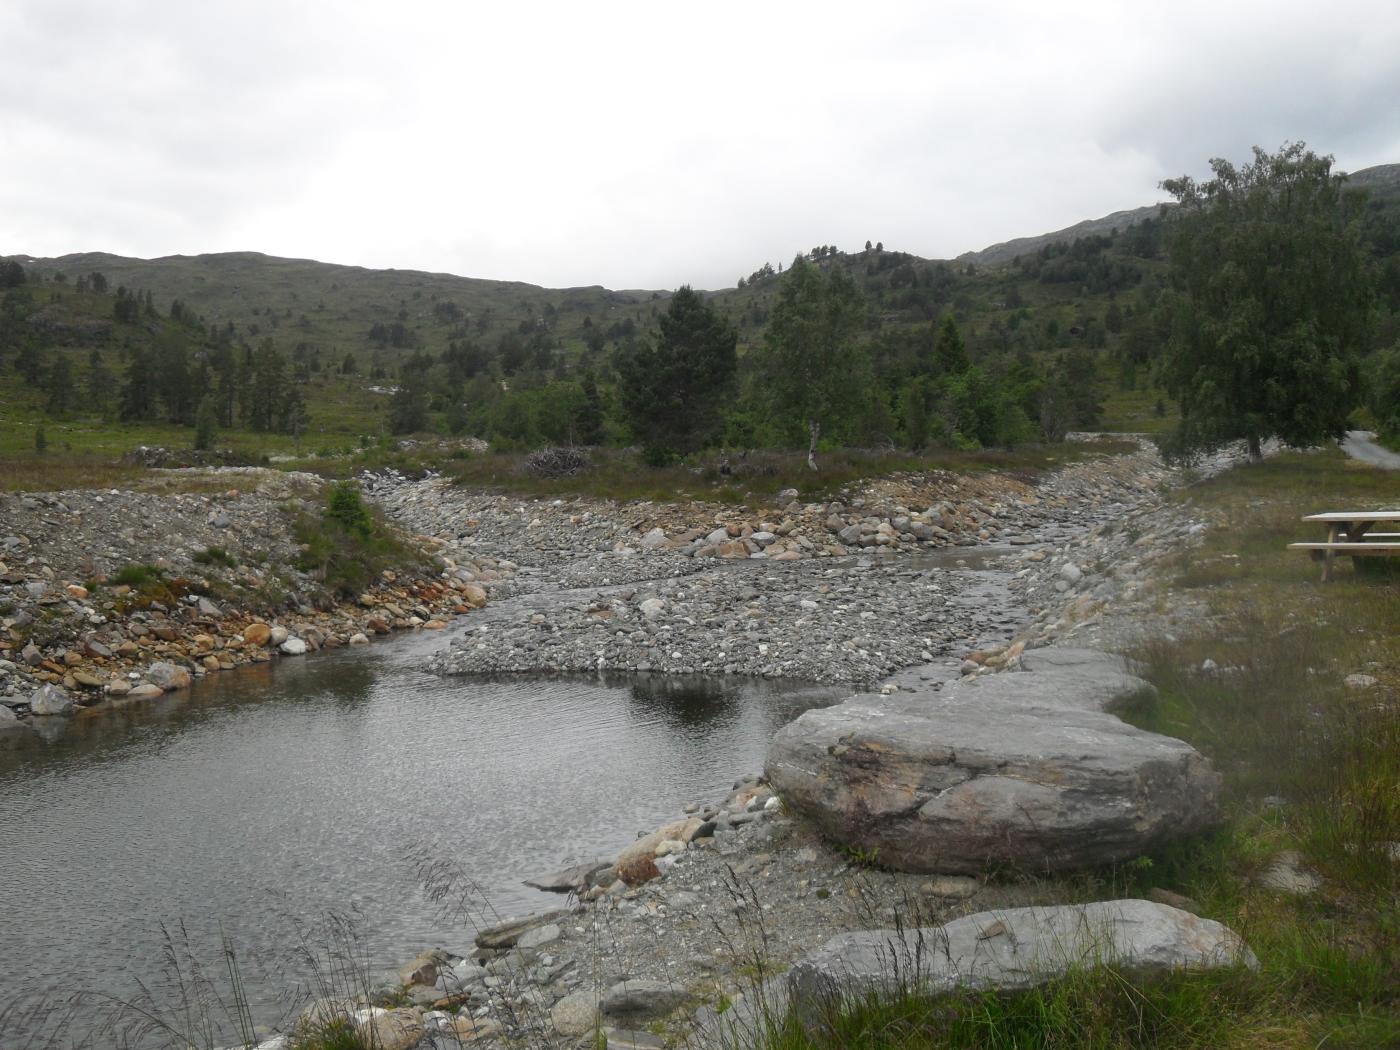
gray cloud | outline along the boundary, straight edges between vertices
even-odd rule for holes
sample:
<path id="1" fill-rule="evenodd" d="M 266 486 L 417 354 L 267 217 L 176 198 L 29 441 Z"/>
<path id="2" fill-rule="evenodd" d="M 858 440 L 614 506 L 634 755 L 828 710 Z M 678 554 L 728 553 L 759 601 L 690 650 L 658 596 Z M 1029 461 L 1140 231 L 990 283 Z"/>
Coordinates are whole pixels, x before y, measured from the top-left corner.
<path id="1" fill-rule="evenodd" d="M 651 4 L 535 4 L 493 9 L 447 2 L 186 4 L 154 0 L 114 6 L 78 0 L 29 0 L 0 10 L 0 250 L 47 254 L 100 249 L 139 255 L 248 249 L 374 266 L 412 267 L 557 285 L 600 283 L 621 287 L 730 284 L 739 274 L 823 242 L 858 248 L 867 237 L 923 255 L 946 256 L 1155 199 L 1163 176 L 1204 172 L 1207 159 L 1301 137 L 1348 169 L 1400 159 L 1400 18 L 1388 2 L 1101 5 L 885 5 L 860 13 L 846 4 L 713 5 L 702 13 Z"/>

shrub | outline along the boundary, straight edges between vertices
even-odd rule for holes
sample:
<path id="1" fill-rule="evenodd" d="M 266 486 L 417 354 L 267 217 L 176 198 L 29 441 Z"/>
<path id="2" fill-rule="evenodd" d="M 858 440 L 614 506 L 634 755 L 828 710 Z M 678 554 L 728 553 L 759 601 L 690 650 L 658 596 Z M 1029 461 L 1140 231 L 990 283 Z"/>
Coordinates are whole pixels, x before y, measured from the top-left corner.
<path id="1" fill-rule="evenodd" d="M 329 485 L 325 507 L 319 517 L 300 511 L 294 511 L 293 532 L 302 549 L 295 566 L 313 575 L 338 597 L 350 597 L 365 589 L 384 569 L 401 566 L 415 566 L 423 562 L 423 555 L 400 539 L 362 499 L 358 486 L 351 480 Z"/>
<path id="2" fill-rule="evenodd" d="M 534 452 L 526 459 L 525 470 L 531 477 L 553 478 L 574 476 L 591 468 L 592 463 L 588 455 L 580 449 L 564 447 L 550 447 Z"/>
<path id="3" fill-rule="evenodd" d="M 238 566 L 238 559 L 223 548 L 216 546 L 211 546 L 203 551 L 196 552 L 192 557 L 194 561 L 201 564 L 210 565 L 220 564 L 230 568 Z"/>
<path id="4" fill-rule="evenodd" d="M 124 585 L 139 589 L 158 582 L 163 578 L 163 573 L 157 567 L 147 564 L 132 563 L 122 567 L 110 578 L 109 583 L 116 586 Z"/>

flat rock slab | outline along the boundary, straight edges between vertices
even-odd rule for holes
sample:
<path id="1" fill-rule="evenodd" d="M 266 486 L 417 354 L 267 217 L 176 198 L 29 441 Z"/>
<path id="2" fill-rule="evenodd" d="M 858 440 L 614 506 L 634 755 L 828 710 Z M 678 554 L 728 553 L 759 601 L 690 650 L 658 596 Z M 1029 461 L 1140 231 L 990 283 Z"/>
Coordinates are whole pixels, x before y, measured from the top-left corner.
<path id="1" fill-rule="evenodd" d="M 661 1017 L 682 1005 L 690 997 L 685 989 L 667 982 L 643 979 L 618 982 L 603 995 L 600 1007 L 604 1017 L 633 1019 Z"/>
<path id="2" fill-rule="evenodd" d="M 766 774 L 789 808 L 817 825 L 832 841 L 876 855 L 879 862 L 902 870 L 943 874 L 974 874 L 1005 864 L 1036 872 L 1080 868 L 1133 858 L 1170 839 L 1202 830 L 1217 822 L 1220 778 L 1204 757 L 1183 741 L 1131 727 L 1109 712 L 1114 705 L 1153 689 L 1128 672 L 1119 658 L 1090 650 L 1059 649 L 1024 653 L 1023 669 L 889 695 L 860 694 L 836 706 L 810 711 L 776 733 L 768 751 Z"/>
<path id="3" fill-rule="evenodd" d="M 797 962 L 786 975 L 791 1006 L 804 1022 L 819 1020 L 824 1011 L 867 993 L 891 995 L 910 987 L 931 995 L 963 991 L 1027 989 L 1081 969 L 1103 965 L 1134 974 L 1258 966 L 1257 958 L 1236 933 L 1218 922 L 1145 900 L 1120 900 L 1078 905 L 1019 908 L 976 913 L 935 928 L 861 931 L 843 934 Z"/>
<path id="4" fill-rule="evenodd" d="M 515 919 L 478 931 L 475 937 L 475 943 L 478 947 L 497 950 L 503 950 L 515 947 L 520 938 L 529 931 L 556 923 L 570 913 L 565 910 L 553 910 Z"/>

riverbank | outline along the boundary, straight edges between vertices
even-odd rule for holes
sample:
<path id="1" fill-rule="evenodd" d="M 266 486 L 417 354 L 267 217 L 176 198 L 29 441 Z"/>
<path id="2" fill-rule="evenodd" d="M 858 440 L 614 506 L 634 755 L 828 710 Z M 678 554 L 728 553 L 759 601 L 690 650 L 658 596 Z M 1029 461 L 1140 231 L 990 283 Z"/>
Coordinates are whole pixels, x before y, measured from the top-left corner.
<path id="1" fill-rule="evenodd" d="M 326 491 L 319 477 L 254 468 L 168 472 L 169 491 L 93 490 L 0 494 L 0 737 L 13 742 L 60 731 L 65 718 L 89 708 L 137 701 L 182 688 L 202 675 L 342 645 L 360 644 L 395 631 L 442 628 L 454 616 L 486 605 L 487 594 L 512 568 L 495 558 L 456 559 L 417 553 L 379 574 L 352 600 L 337 597 L 311 572 L 301 570 L 297 522 L 320 518 Z"/>

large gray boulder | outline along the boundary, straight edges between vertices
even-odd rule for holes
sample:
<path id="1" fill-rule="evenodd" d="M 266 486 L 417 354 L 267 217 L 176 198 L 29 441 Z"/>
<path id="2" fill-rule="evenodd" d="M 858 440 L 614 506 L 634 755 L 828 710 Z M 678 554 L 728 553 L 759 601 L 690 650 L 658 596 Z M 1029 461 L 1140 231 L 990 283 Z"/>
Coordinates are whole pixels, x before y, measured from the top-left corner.
<path id="1" fill-rule="evenodd" d="M 831 840 L 875 854 L 880 862 L 906 871 L 971 874 L 1006 864 L 1033 871 L 1063 870 L 1129 859 L 1171 838 L 1202 830 L 1217 821 L 1220 778 L 1200 754 L 1182 741 L 1131 727 L 1109 712 L 1113 705 L 1152 688 L 1127 672 L 1118 658 L 1085 649 L 1025 653 L 1025 669 L 886 695 L 860 694 L 837 706 L 807 712 L 775 735 L 768 753 L 766 774 L 789 808 L 816 824 Z"/>
<path id="2" fill-rule="evenodd" d="M 1258 965 L 1256 957 L 1238 935 L 1220 923 L 1161 904 L 1143 900 L 1119 900 L 1087 904 L 1006 909 L 969 915 L 940 927 L 843 933 L 796 963 L 786 975 L 791 1006 L 802 1020 L 816 1020 L 826 1008 L 865 994 L 894 994 L 908 989 L 934 995 L 963 990 L 1015 990 L 1033 987 L 1075 971 L 1104 964 L 1135 975 Z"/>
<path id="3" fill-rule="evenodd" d="M 145 680 L 159 687 L 164 691 L 171 691 L 189 686 L 193 678 L 187 668 L 165 661 L 158 661 L 150 665 L 145 675 Z"/>

